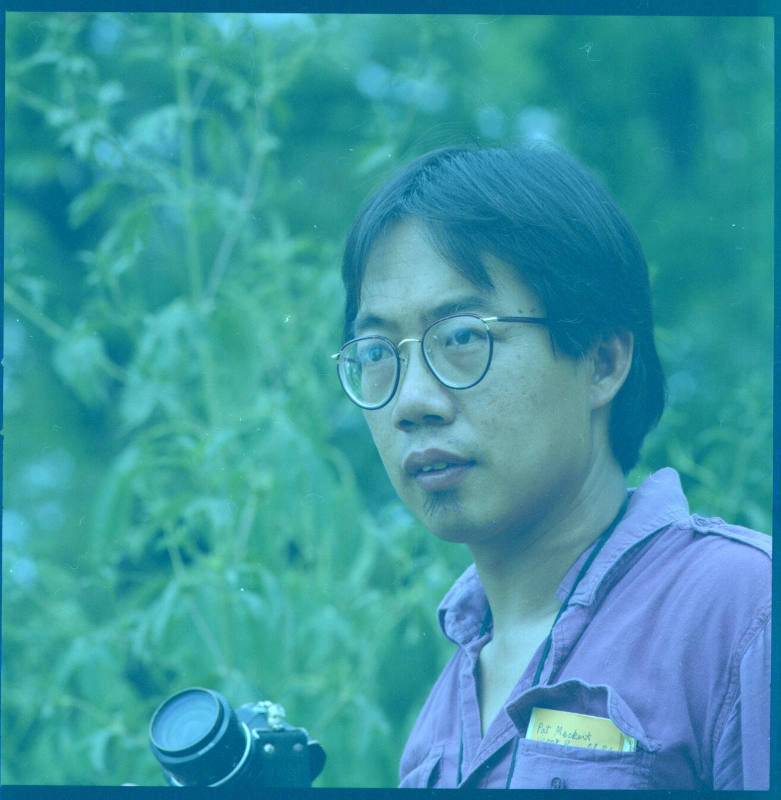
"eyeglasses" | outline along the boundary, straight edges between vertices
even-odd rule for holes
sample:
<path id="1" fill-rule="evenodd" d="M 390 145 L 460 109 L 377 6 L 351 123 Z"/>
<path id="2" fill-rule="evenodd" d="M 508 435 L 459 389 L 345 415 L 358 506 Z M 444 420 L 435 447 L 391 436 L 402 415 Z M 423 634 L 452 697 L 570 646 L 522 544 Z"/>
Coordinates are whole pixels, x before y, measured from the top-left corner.
<path id="1" fill-rule="evenodd" d="M 479 383 L 488 371 L 493 353 L 493 338 L 488 323 L 513 322 L 546 325 L 549 320 L 537 317 L 481 317 L 475 314 L 467 313 L 446 316 L 432 323 L 424 332 L 422 338 L 405 338 L 396 345 L 385 336 L 372 335 L 349 340 L 332 358 L 337 360 L 337 372 L 343 388 L 349 398 L 362 409 L 373 410 L 381 408 L 391 400 L 398 386 L 402 362 L 406 363 L 408 359 L 400 354 L 399 348 L 406 343 L 420 342 L 423 358 L 431 372 L 444 386 L 454 389 L 467 389 Z"/>

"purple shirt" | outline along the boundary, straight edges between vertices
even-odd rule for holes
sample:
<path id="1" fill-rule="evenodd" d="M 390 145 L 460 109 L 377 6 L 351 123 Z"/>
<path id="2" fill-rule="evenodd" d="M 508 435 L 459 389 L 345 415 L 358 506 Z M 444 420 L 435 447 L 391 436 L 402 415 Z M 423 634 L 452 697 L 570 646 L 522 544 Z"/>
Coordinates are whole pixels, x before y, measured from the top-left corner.
<path id="1" fill-rule="evenodd" d="M 400 764 L 401 787 L 434 787 L 616 789 L 767 789 L 769 780 L 770 637 L 771 584 L 770 536 L 690 514 L 676 471 L 663 468 L 634 490 L 626 513 L 589 568 L 553 630 L 552 643 L 537 686 L 531 686 L 544 647 L 542 642 L 498 715 L 482 737 L 476 682 L 478 656 L 491 637 L 487 600 L 474 566 L 469 567 L 446 595 L 438 611 L 442 631 L 458 648 L 433 687 L 408 740 Z M 525 735 L 531 710 L 534 706 L 610 718 L 622 732 L 638 741 L 635 753 L 601 750 L 530 740 Z M 563 580 L 556 597 L 563 603 L 592 547 L 580 556 Z"/>

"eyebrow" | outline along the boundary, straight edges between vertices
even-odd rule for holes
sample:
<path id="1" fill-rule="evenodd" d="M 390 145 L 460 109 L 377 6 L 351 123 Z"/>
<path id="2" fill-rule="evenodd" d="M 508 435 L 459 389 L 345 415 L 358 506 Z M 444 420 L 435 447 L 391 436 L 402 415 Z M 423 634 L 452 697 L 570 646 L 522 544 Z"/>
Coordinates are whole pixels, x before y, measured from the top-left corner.
<path id="1" fill-rule="evenodd" d="M 423 314 L 423 324 L 429 324 L 448 315 L 466 312 L 484 314 L 489 311 L 490 305 L 487 298 L 476 295 L 470 295 L 444 302 L 439 304 Z M 361 331 L 372 328 L 379 329 L 393 329 L 398 327 L 395 322 L 388 320 L 376 313 L 359 314 L 354 323 L 353 329 L 357 335 Z"/>

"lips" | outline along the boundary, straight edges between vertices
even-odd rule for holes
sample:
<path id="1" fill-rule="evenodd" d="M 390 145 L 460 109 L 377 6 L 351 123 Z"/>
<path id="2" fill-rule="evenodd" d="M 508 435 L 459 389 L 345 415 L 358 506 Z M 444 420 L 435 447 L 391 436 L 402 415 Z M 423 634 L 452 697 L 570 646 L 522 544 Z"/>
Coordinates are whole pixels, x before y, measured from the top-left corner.
<path id="1" fill-rule="evenodd" d="M 452 452 L 432 448 L 422 451 L 414 451 L 407 456 L 403 463 L 403 469 L 418 485 L 427 490 L 441 490 L 455 486 L 472 466 L 475 462 Z"/>

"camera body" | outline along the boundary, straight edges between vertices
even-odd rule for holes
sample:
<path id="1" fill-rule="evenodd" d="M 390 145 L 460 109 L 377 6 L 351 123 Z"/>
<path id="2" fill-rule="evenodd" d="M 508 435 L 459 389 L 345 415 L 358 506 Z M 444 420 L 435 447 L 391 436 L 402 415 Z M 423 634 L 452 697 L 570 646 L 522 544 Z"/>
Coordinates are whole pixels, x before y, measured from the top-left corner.
<path id="1" fill-rule="evenodd" d="M 284 709 L 276 703 L 264 701 L 242 705 L 234 711 L 224 697 L 216 691 L 200 688 L 192 688 L 181 691 L 164 701 L 154 713 L 150 722 L 150 747 L 161 766 L 167 781 L 175 786 L 215 786 L 230 785 L 232 789 L 248 791 L 268 787 L 309 787 L 324 765 L 325 753 L 319 743 L 309 737 L 305 729 L 295 727 L 286 722 Z"/>

